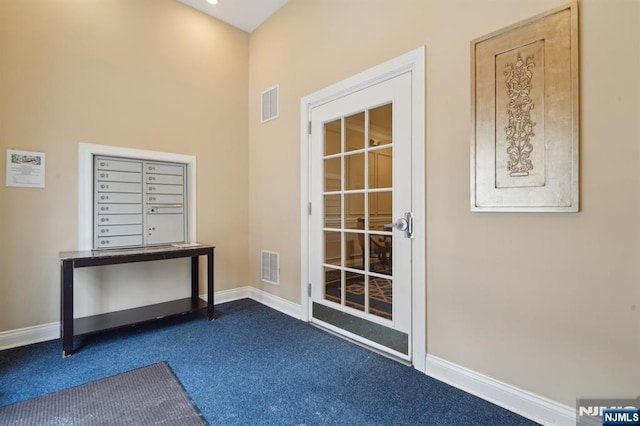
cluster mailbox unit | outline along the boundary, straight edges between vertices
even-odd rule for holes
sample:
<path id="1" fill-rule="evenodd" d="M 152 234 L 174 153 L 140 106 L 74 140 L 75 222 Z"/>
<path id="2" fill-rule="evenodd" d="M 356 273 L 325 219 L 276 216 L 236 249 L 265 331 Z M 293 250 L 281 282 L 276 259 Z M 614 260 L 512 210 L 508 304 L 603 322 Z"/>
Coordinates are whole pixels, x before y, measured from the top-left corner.
<path id="1" fill-rule="evenodd" d="M 187 196 L 186 165 L 184 164 L 96 156 L 94 163 L 94 249 L 142 246 L 182 242 L 187 240 Z"/>
<path id="2" fill-rule="evenodd" d="M 61 329 L 63 357 L 74 353 L 74 337 L 170 316 L 190 313 L 206 308 L 209 321 L 214 319 L 214 247 L 207 244 L 188 242 L 189 229 L 188 218 L 188 181 L 187 164 L 131 158 L 95 155 L 93 159 L 93 251 L 61 252 Z M 191 297 L 119 311 L 77 318 L 73 314 L 74 272 L 75 268 L 160 260 L 191 257 Z M 207 301 L 199 299 L 199 266 L 200 256 L 205 256 L 207 263 Z"/>

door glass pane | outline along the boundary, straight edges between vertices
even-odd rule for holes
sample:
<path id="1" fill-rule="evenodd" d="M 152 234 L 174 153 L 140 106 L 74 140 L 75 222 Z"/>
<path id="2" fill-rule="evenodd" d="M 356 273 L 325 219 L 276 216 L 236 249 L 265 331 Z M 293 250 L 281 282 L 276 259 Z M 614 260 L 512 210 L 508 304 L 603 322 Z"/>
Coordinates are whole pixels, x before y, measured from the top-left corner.
<path id="1" fill-rule="evenodd" d="M 334 194 L 332 195 L 325 195 L 324 198 L 325 223 L 324 226 L 328 228 L 341 228 L 341 194 Z"/>
<path id="2" fill-rule="evenodd" d="M 371 151 L 369 155 L 369 188 L 392 188 L 392 148 L 387 148 L 385 149 Z"/>
<path id="3" fill-rule="evenodd" d="M 354 154 L 345 156 L 345 190 L 355 190 L 364 189 L 364 180 L 365 158 L 364 154 L 360 153 L 361 154 Z"/>
<path id="4" fill-rule="evenodd" d="M 355 269 L 364 270 L 364 267 L 366 260 L 364 244 L 364 233 L 359 233 L 345 232 L 345 266 Z"/>
<path id="5" fill-rule="evenodd" d="M 341 232 L 324 231 L 325 251 L 325 263 L 334 265 L 341 266 Z"/>
<path id="6" fill-rule="evenodd" d="M 341 303 L 342 299 L 342 271 L 338 269 L 324 267 L 325 285 L 325 299 L 338 303 Z"/>
<path id="7" fill-rule="evenodd" d="M 325 155 L 330 155 L 337 154 L 341 152 L 341 120 L 339 119 L 325 124 Z"/>
<path id="8" fill-rule="evenodd" d="M 341 160 L 339 157 L 337 158 L 324 159 L 325 177 L 325 191 L 339 191 L 341 188 Z"/>
<path id="9" fill-rule="evenodd" d="M 365 201 L 364 202 L 365 197 L 364 193 L 359 193 L 357 194 L 345 194 L 345 227 L 351 229 L 364 229 Z"/>
<path id="10" fill-rule="evenodd" d="M 372 192 L 368 194 L 369 202 L 369 229 L 379 231 L 392 231 L 390 224 L 393 222 L 392 217 L 392 191 L 386 191 L 384 192 Z"/>
<path id="11" fill-rule="evenodd" d="M 349 273 L 347 276 L 346 282 L 345 305 L 357 309 L 361 311 L 365 311 L 365 274 Z"/>
<path id="12" fill-rule="evenodd" d="M 393 297 L 392 295 L 393 291 L 392 280 L 390 279 L 373 277 L 369 277 L 369 313 L 387 319 L 392 320 L 392 315 Z"/>
<path id="13" fill-rule="evenodd" d="M 369 234 L 369 271 L 387 275 L 392 275 L 391 263 L 392 257 L 392 236 L 388 235 Z"/>
<path id="14" fill-rule="evenodd" d="M 377 146 L 389 144 L 392 142 L 392 104 L 388 104 L 380 107 L 369 110 L 369 132 L 370 146 Z"/>
<path id="15" fill-rule="evenodd" d="M 365 145 L 365 112 L 359 113 L 345 118 L 345 133 L 346 151 L 350 151 L 364 149 Z"/>

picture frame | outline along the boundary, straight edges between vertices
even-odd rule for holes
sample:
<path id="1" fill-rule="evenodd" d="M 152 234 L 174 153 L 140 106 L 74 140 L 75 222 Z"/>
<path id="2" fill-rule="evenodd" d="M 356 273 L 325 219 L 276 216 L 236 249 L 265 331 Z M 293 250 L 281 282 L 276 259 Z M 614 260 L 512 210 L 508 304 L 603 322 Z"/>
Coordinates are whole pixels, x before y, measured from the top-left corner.
<path id="1" fill-rule="evenodd" d="M 570 3 L 471 41 L 471 101 L 472 121 L 470 160 L 471 176 L 471 212 L 579 212 L 579 91 L 578 6 L 576 1 Z"/>

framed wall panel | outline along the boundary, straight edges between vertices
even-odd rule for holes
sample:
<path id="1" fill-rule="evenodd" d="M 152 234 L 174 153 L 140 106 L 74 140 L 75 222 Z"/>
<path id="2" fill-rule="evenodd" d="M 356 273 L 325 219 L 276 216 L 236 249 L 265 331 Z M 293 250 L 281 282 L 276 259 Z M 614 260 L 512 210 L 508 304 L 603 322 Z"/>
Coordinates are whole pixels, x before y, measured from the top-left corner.
<path id="1" fill-rule="evenodd" d="M 579 113 L 578 24 L 577 2 L 575 2 L 471 41 L 472 109 L 471 165 L 471 211 L 544 212 L 577 212 L 579 207 L 578 169 Z"/>

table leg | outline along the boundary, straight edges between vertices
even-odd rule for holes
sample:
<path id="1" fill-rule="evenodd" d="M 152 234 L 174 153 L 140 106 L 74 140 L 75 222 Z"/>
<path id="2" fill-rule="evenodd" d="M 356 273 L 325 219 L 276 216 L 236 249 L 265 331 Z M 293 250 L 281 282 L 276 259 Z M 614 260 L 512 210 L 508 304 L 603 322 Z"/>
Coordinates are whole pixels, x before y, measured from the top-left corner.
<path id="1" fill-rule="evenodd" d="M 74 265 L 72 260 L 63 260 L 61 263 L 61 293 L 62 291 L 61 299 L 61 334 L 63 349 L 62 353 L 63 357 L 70 355 L 74 352 L 73 343 L 74 337 L 73 298 L 74 276 Z"/>
<path id="2" fill-rule="evenodd" d="M 191 259 L 191 297 L 194 302 L 199 296 L 199 256 L 192 256 Z"/>
<path id="3" fill-rule="evenodd" d="M 215 319 L 214 300 L 214 253 L 212 247 L 207 254 L 207 285 L 208 303 L 207 310 L 208 314 L 208 318 L 210 321 Z"/>

